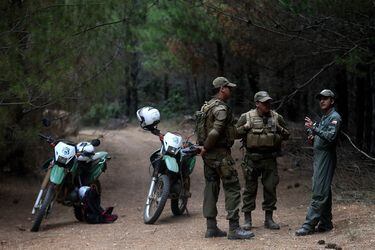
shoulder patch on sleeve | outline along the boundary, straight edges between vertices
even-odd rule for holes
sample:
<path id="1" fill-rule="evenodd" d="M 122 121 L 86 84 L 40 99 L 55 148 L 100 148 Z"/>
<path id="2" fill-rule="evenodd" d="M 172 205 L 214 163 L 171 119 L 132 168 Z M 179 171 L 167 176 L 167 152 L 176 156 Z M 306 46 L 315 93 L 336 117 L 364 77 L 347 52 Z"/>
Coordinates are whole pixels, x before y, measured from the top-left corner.
<path id="1" fill-rule="evenodd" d="M 227 109 L 226 106 L 222 105 L 218 105 L 214 107 L 213 110 L 213 111 L 218 112 L 216 111 L 226 110 Z"/>

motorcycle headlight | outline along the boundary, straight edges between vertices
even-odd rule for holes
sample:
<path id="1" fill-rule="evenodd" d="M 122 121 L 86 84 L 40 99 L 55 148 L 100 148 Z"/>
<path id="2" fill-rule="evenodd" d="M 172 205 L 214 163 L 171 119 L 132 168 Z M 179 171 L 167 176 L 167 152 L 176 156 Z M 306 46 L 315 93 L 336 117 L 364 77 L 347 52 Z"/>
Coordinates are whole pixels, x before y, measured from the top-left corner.
<path id="1" fill-rule="evenodd" d="M 62 156 L 58 156 L 57 160 L 56 161 L 60 163 L 65 164 L 68 162 L 69 158 L 66 158 Z"/>
<path id="2" fill-rule="evenodd" d="M 173 155 L 177 154 L 178 150 L 177 148 L 170 146 L 168 146 L 167 151 L 166 149 L 167 153 L 173 154 Z"/>

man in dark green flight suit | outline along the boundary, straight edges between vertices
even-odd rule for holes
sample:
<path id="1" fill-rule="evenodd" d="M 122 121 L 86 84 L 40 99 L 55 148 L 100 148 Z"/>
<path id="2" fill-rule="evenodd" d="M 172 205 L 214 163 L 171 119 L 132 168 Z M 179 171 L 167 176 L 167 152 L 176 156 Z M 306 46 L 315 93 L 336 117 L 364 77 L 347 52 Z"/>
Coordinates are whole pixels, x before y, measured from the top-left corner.
<path id="1" fill-rule="evenodd" d="M 307 212 L 306 219 L 302 227 L 294 233 L 298 236 L 302 236 L 313 233 L 316 231 L 321 232 L 331 231 L 333 227 L 332 220 L 332 197 L 331 186 L 335 168 L 337 163 L 336 150 L 337 138 L 340 130 L 341 116 L 335 111 L 334 106 L 335 96 L 332 90 L 324 89 L 316 96 L 320 101 L 320 107 L 323 113 L 320 123 L 315 123 L 308 117 L 305 118 L 305 126 L 309 132 L 308 140 L 314 145 L 314 157 L 312 185 L 312 200 Z"/>
<path id="2" fill-rule="evenodd" d="M 198 143 L 203 146 L 201 154 L 204 162 L 205 187 L 204 191 L 203 214 L 207 221 L 207 230 L 205 236 L 206 238 L 217 237 L 228 237 L 228 239 L 249 239 L 255 235 L 252 232 L 241 229 L 239 225 L 239 209 L 241 201 L 240 186 L 237 172 L 234 168 L 234 161 L 231 155 L 231 148 L 234 142 L 235 136 L 234 118 L 230 108 L 225 102 L 230 98 L 232 90 L 237 85 L 229 82 L 225 77 L 218 77 L 212 82 L 216 92 L 216 96 L 202 106 L 201 111 L 205 116 L 204 124 L 200 128 L 207 132 L 203 136 L 198 134 Z M 217 227 L 216 217 L 218 213 L 216 203 L 217 203 L 220 189 L 220 179 L 222 182 L 225 195 L 225 208 L 227 212 L 227 218 L 229 221 L 229 230 L 228 235 Z"/>
<path id="3" fill-rule="evenodd" d="M 279 225 L 273 221 L 273 212 L 276 208 L 276 188 L 279 182 L 277 163 L 276 158 L 280 151 L 282 140 L 287 140 L 290 135 L 285 122 L 282 116 L 271 109 L 271 101 L 272 99 L 266 91 L 260 91 L 255 94 L 254 99 L 257 109 L 253 109 L 248 112 L 241 115 L 236 125 L 237 129 L 237 137 L 242 139 L 246 152 L 242 166 L 245 179 L 245 189 L 243 193 L 243 204 L 242 211 L 244 212 L 245 222 L 242 228 L 246 230 L 250 230 L 252 226 L 251 212 L 256 208 L 256 199 L 258 184 L 258 179 L 261 175 L 261 179 L 263 186 L 263 192 L 264 200 L 262 204 L 262 208 L 265 212 L 265 216 L 264 227 L 271 229 L 280 229 Z"/>

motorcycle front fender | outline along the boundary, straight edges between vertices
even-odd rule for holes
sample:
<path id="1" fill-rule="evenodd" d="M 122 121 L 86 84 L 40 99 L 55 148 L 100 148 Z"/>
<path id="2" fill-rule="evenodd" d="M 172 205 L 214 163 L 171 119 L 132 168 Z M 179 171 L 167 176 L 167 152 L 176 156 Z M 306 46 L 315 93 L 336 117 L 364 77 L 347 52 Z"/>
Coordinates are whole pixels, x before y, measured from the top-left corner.
<path id="1" fill-rule="evenodd" d="M 64 179 L 66 175 L 65 169 L 57 165 L 54 165 L 52 168 L 50 176 L 50 181 L 55 184 L 57 185 L 61 184 Z"/>
<path id="2" fill-rule="evenodd" d="M 178 173 L 179 171 L 179 167 L 177 162 L 175 158 L 167 155 L 164 155 L 163 157 L 163 161 L 164 161 L 168 169 L 169 170 L 173 172 Z"/>

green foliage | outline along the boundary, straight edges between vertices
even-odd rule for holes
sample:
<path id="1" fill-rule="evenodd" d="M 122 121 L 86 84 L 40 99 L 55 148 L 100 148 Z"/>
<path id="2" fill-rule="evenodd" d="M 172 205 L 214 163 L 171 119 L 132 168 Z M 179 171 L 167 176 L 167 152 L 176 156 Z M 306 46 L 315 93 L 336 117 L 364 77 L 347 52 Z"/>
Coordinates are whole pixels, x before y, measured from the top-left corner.
<path id="1" fill-rule="evenodd" d="M 141 41 L 139 49 L 143 54 L 143 64 L 145 68 L 158 76 L 168 73 L 172 70 L 177 73 L 184 73 L 192 71 L 194 60 L 202 56 L 195 48 L 201 47 L 205 44 L 211 44 L 220 39 L 219 30 L 217 22 L 214 18 L 208 15 L 205 8 L 199 5 L 200 1 L 176 1 L 162 0 L 153 8 L 149 10 L 146 21 L 139 33 Z"/>
<path id="2" fill-rule="evenodd" d="M 116 118 L 120 117 L 122 113 L 121 110 L 119 103 L 115 102 L 113 103 L 97 103 L 92 106 L 83 116 L 82 118 L 82 122 L 86 125 L 94 126 L 95 125 L 100 125 L 100 123 L 111 118 Z"/>
<path id="3" fill-rule="evenodd" d="M 90 108 L 92 103 L 98 100 L 106 104 L 108 100 L 115 101 L 121 93 L 116 91 L 121 83 L 125 61 L 119 59 L 119 39 L 123 36 L 121 30 L 121 23 L 100 27 L 101 24 L 115 22 L 124 17 L 124 10 L 129 9 L 130 3 L 111 0 L 100 3 L 78 1 L 57 2 L 49 1 L 15 1 L 4 1 L 0 3 L 0 114 L 2 118 L 0 125 L 0 163 L 5 159 L 7 154 L 18 147 L 24 147 L 36 137 L 40 118 L 45 108 L 58 110 L 62 109 L 72 113 L 84 113 Z M 104 108 L 104 117 L 114 116 L 116 107 Z"/>
<path id="4" fill-rule="evenodd" d="M 162 117 L 168 119 L 176 117 L 176 114 L 180 114 L 184 111 L 185 111 L 187 106 L 185 100 L 186 99 L 182 96 L 180 91 L 173 91 L 170 95 L 168 99 L 164 101 L 159 110 L 160 110 Z"/>

